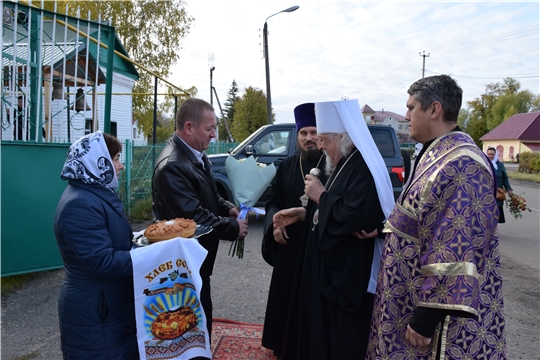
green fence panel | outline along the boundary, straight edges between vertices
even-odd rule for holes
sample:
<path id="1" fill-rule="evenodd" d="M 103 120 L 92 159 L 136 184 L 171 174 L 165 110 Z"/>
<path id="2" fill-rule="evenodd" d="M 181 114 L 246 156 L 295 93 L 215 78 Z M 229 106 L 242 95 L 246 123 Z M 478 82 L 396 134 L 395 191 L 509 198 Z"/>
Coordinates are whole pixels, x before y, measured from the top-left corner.
<path id="1" fill-rule="evenodd" d="M 60 174 L 70 144 L 60 144 L 21 142 L 0 142 L 1 164 L 1 218 L 1 276 L 6 276 L 53 269 L 63 267 L 63 262 L 58 250 L 53 228 L 54 216 L 59 199 L 68 182 L 60 180 Z M 129 215 L 136 206 L 143 206 L 151 209 L 151 181 L 155 160 L 165 145 L 133 145 L 126 142 L 124 151 L 129 152 L 126 156 L 126 171 L 121 175 L 118 191 Z M 238 143 L 212 143 L 207 151 L 208 154 L 225 153 L 231 148 L 235 147 Z"/>
<path id="2" fill-rule="evenodd" d="M 60 172 L 65 161 L 69 144 L 58 144 L 14 143 L 2 142 L 0 146 L 1 158 L 1 276 L 20 274 L 64 267 L 57 246 L 53 227 L 54 215 L 58 201 L 68 182 L 60 180 Z"/>
<path id="3" fill-rule="evenodd" d="M 125 157 L 125 169 L 120 177 L 119 195 L 125 205 L 127 217 L 132 216 L 132 209 L 142 206 L 151 207 L 151 193 L 152 189 L 151 182 L 155 161 L 165 146 L 165 144 L 156 145 L 155 147 L 151 145 L 133 145 L 128 139 L 124 145 Z"/>
<path id="4" fill-rule="evenodd" d="M 229 150 L 233 149 L 238 145 L 241 143 L 237 142 L 211 142 L 208 149 L 206 150 L 206 154 L 226 154 Z"/>
<path id="5" fill-rule="evenodd" d="M 151 208 L 152 185 L 151 182 L 155 161 L 166 145 L 166 144 L 151 145 L 139 144 L 126 140 L 124 147 L 125 154 L 124 159 L 126 167 L 120 178 L 119 194 L 125 206 L 128 217 L 131 216 L 135 208 L 140 207 Z M 235 147 L 240 143 L 221 142 L 216 143 L 210 143 L 209 147 L 205 152 L 208 154 L 216 154 L 227 153 L 227 151 Z"/>

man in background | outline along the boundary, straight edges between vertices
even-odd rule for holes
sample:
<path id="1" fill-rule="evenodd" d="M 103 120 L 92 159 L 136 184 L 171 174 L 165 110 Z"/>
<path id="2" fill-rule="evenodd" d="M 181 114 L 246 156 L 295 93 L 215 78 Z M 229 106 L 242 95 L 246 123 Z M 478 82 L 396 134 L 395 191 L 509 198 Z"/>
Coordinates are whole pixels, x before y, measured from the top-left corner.
<path id="1" fill-rule="evenodd" d="M 14 110 L 13 115 L 13 140 L 23 140 L 25 141 L 30 139 L 30 130 L 28 121 L 25 124 L 24 109 L 24 96 L 20 95 L 18 98 L 18 105 L 17 110 Z M 46 139 L 46 131 L 42 126 L 41 131 L 41 135 L 43 139 Z"/>
<path id="2" fill-rule="evenodd" d="M 458 128 L 457 121 L 462 99 L 462 90 L 452 78 L 445 74 L 419 80 L 410 86 L 405 119 L 410 122 L 410 137 L 423 144 L 414 166 L 408 186 L 403 191 L 385 225 L 386 238 L 382 255 L 367 359 L 405 358 L 426 359 L 505 359 L 504 313 L 501 270 L 497 233 L 498 210 L 495 199 L 496 183 L 489 161 L 470 137 Z"/>
<path id="3" fill-rule="evenodd" d="M 233 204 L 223 199 L 218 193 L 211 169 L 211 165 L 204 151 L 215 136 L 217 122 L 214 108 L 204 100 L 194 98 L 190 98 L 182 104 L 176 116 L 176 131 L 165 148 L 161 153 L 157 161 L 152 180 L 153 211 L 155 220 L 167 220 L 177 218 L 185 218 L 194 220 L 198 224 L 213 227 L 212 233 L 199 237 L 198 242 L 209 252 L 199 271 L 203 282 L 201 292 L 201 302 L 206 315 L 208 332 L 211 335 L 212 323 L 212 306 L 210 286 L 210 281 L 220 239 L 231 240 L 246 236 L 248 231 L 247 220 L 236 220 L 240 210 Z"/>
<path id="4" fill-rule="evenodd" d="M 319 169 L 321 173 L 321 181 L 325 182 L 327 177 L 324 171 L 325 162 L 323 152 L 318 149 L 314 102 L 297 106 L 294 111 L 297 133 L 297 146 L 300 152 L 285 159 L 279 167 L 272 183 L 268 196 L 264 228 L 264 236 L 265 248 L 262 255 L 268 263 L 273 266 L 272 277 L 268 297 L 262 342 L 263 346 L 273 350 L 275 356 L 280 356 L 286 327 L 288 310 L 290 304 L 295 272 L 299 255 L 303 249 L 299 246 L 304 225 L 302 221 L 280 229 L 274 229 L 273 222 L 273 217 L 279 210 L 302 206 L 300 198 L 304 193 L 304 177 L 313 169 Z"/>
<path id="5" fill-rule="evenodd" d="M 28 132 L 29 130 L 26 125 L 24 119 L 24 98 L 22 95 L 18 97 L 18 105 L 17 110 L 14 110 L 13 121 L 13 140 L 28 140 Z M 24 130 L 26 126 L 26 132 Z"/>

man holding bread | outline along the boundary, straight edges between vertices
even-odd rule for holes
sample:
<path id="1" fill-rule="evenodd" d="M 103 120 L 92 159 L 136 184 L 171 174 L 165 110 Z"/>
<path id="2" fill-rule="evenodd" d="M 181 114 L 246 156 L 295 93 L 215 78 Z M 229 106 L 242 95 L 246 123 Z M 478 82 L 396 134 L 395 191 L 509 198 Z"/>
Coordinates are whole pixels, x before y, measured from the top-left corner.
<path id="1" fill-rule="evenodd" d="M 208 148 L 211 141 L 216 135 L 217 118 L 213 106 L 201 99 L 191 98 L 183 103 L 176 115 L 176 130 L 157 160 L 152 180 L 153 213 L 155 221 L 179 218 L 191 219 L 200 225 L 211 226 L 214 230 L 207 235 L 202 236 L 197 240 L 209 252 L 199 271 L 203 282 L 201 292 L 201 302 L 206 315 L 208 332 L 210 336 L 212 325 L 212 304 L 210 290 L 210 280 L 217 252 L 220 239 L 231 240 L 246 236 L 248 231 L 247 220 L 236 220 L 240 210 L 233 204 L 223 199 L 218 193 L 211 169 L 211 165 L 204 151 Z"/>

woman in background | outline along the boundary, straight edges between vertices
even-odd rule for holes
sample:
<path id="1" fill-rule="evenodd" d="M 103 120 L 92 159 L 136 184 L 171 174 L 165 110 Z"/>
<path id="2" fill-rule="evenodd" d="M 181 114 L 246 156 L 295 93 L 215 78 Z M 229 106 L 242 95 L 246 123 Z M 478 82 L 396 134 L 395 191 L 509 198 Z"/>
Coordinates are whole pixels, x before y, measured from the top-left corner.
<path id="1" fill-rule="evenodd" d="M 58 300 L 58 307 L 61 337 L 61 346 L 64 359 L 139 359 L 135 320 L 132 266 L 130 254 L 132 233 L 131 227 L 124 213 L 123 205 L 115 191 L 120 173 L 124 166 L 120 161 L 121 143 L 115 138 L 99 131 L 80 138 L 71 145 L 61 175 L 62 179 L 69 181 L 60 199 L 55 216 L 54 226 L 58 247 L 63 259 L 66 275 Z"/>
<path id="2" fill-rule="evenodd" d="M 504 164 L 498 160 L 498 153 L 496 149 L 490 146 L 487 151 L 487 156 L 491 161 L 496 172 L 497 188 L 503 188 L 509 195 L 513 195 L 513 190 L 509 183 L 508 176 Z M 500 215 L 498 223 L 505 223 L 505 218 L 503 210 L 504 200 L 497 200 L 498 210 L 499 208 Z"/>

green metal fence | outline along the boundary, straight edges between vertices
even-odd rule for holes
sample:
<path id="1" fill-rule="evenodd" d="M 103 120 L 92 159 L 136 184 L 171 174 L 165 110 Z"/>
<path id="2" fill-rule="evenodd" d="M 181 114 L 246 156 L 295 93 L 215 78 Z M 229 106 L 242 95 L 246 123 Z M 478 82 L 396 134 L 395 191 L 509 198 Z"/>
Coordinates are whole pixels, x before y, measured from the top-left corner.
<path id="1" fill-rule="evenodd" d="M 1 275 L 6 276 L 64 267 L 57 246 L 53 226 L 55 212 L 59 199 L 68 183 L 60 179 L 60 173 L 65 160 L 69 144 L 40 144 L 29 142 L 0 142 L 1 162 L 1 228 Z"/>
<path id="2" fill-rule="evenodd" d="M 59 177 L 70 144 L 8 142 L 0 142 L 1 166 L 1 175 L 0 188 L 1 194 L 0 225 L 1 243 L 0 276 L 6 276 L 64 267 L 57 247 L 53 226 L 54 216 L 58 201 L 67 184 Z M 136 145 L 127 140 L 123 153 L 126 168 L 120 180 L 119 193 L 125 205 L 127 215 L 131 214 L 136 207 L 145 207 L 151 217 L 151 180 L 153 169 L 153 162 L 159 155 L 164 146 L 163 144 L 155 146 Z M 212 143 L 207 153 L 226 153 L 228 149 L 234 147 L 238 143 Z"/>

